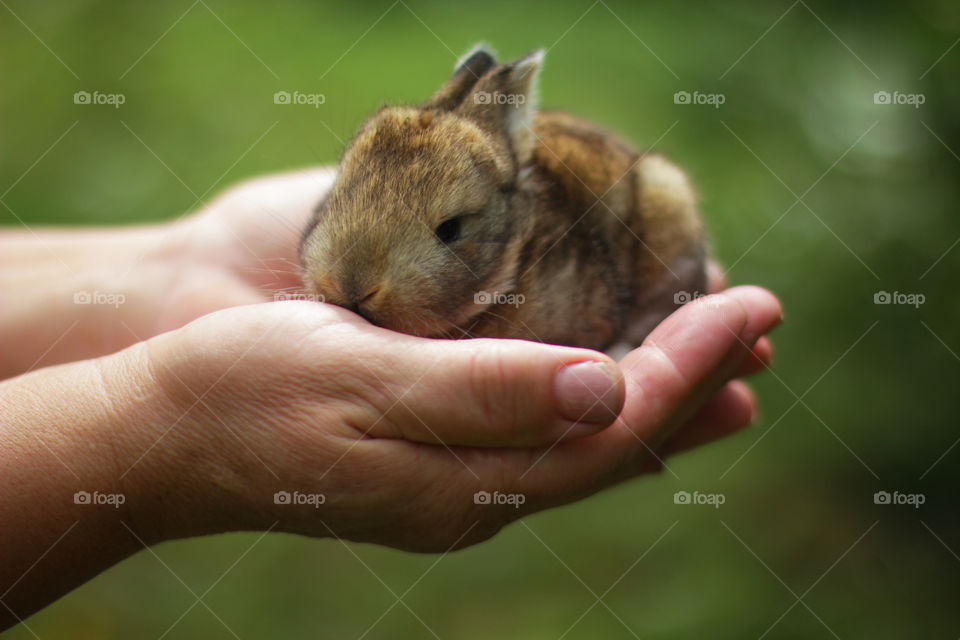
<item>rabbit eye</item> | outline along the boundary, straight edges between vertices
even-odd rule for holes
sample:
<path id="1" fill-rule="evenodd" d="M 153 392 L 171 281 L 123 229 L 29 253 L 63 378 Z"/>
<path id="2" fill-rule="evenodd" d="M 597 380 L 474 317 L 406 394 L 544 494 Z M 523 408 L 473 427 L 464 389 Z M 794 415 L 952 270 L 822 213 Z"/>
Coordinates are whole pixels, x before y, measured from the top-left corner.
<path id="1" fill-rule="evenodd" d="M 442 243 L 447 244 L 451 243 L 459 239 L 461 232 L 461 220 L 459 216 L 446 220 L 435 228 L 435 235 Z"/>

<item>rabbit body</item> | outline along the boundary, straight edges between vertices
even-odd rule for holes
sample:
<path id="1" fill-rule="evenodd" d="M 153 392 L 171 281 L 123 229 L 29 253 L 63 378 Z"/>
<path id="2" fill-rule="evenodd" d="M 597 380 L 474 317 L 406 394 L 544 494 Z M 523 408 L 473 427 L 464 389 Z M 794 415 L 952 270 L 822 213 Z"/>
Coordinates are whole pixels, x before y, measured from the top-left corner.
<path id="1" fill-rule="evenodd" d="M 605 350 L 617 342 L 636 346 L 670 312 L 705 289 L 705 246 L 694 194 L 684 174 L 657 154 L 642 155 L 609 132 L 566 114 L 535 111 L 533 84 L 542 61 L 540 52 L 498 67 L 491 54 L 481 49 L 466 57 L 449 81 L 421 107 L 384 107 L 366 123 L 345 152 L 336 181 L 306 231 L 300 251 L 307 287 L 326 301 L 346 307 L 384 327 L 420 336 L 518 338 Z"/>

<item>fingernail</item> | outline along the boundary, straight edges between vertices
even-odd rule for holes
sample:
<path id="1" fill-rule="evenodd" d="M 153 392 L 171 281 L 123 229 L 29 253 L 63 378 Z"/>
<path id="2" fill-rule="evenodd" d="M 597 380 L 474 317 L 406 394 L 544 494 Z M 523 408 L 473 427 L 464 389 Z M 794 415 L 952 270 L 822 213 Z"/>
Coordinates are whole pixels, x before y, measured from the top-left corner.
<path id="1" fill-rule="evenodd" d="M 622 404 L 619 372 L 605 363 L 595 362 L 584 362 L 566 366 L 557 374 L 555 381 L 555 392 L 560 414 L 566 419 L 578 422 L 601 423 L 610 423 L 618 414 Z"/>

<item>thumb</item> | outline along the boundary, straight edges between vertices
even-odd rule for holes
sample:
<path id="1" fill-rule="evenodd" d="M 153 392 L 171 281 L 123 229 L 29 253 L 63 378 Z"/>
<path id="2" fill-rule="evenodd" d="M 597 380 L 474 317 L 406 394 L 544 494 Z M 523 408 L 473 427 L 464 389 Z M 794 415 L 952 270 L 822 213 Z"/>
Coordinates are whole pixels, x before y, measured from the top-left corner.
<path id="1" fill-rule="evenodd" d="M 587 435 L 601 430 L 614 421 L 624 402 L 624 380 L 618 364 L 600 352 L 517 340 L 494 339 L 432 340 L 384 332 L 386 341 L 378 351 L 386 360 L 379 363 L 376 381 L 383 418 L 370 430 L 371 435 L 450 445 L 502 447 L 534 446 Z"/>

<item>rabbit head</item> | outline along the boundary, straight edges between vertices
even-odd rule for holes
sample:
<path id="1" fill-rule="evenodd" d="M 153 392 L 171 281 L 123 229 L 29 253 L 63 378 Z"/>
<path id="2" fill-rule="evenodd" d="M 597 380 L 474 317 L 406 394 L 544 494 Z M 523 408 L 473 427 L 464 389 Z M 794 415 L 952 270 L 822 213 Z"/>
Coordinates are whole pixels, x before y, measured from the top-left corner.
<path id="1" fill-rule="evenodd" d="M 366 122 L 345 151 L 335 183 L 319 207 L 300 247 L 306 285 L 327 302 L 348 308 L 376 324 L 413 335 L 458 337 L 461 328 L 490 306 L 491 300 L 480 291 L 508 292 L 514 286 L 521 250 L 533 224 L 529 195 L 520 187 L 533 155 L 535 137 L 532 131 L 534 83 L 544 55 L 540 50 L 517 61 L 498 66 L 489 52 L 479 47 L 459 62 L 452 77 L 425 103 L 418 107 L 385 107 Z"/>

